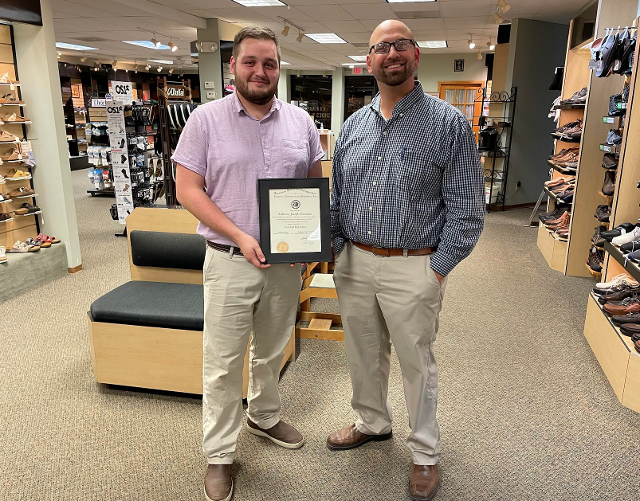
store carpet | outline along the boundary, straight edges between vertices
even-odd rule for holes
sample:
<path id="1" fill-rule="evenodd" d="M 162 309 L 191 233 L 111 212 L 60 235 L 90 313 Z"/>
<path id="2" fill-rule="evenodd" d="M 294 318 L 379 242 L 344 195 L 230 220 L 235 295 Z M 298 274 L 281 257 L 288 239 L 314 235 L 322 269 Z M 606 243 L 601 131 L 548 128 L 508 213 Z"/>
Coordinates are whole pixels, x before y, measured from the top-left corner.
<path id="1" fill-rule="evenodd" d="M 582 334 L 588 291 L 593 281 L 582 278 L 567 278 L 549 269 L 535 245 L 537 229 L 523 228 L 528 210 L 490 214 L 478 248 L 450 277 L 436 350 L 440 372 L 439 418 L 442 432 L 442 487 L 436 500 L 637 500 L 640 474 L 637 461 L 640 444 L 640 416 L 619 404 Z M 0 423 L 0 500 L 200 500 L 205 465 L 201 452 L 201 404 L 198 398 L 101 386 L 94 381 L 91 370 L 86 313 L 93 300 L 129 279 L 126 240 L 112 236 L 121 227 L 110 220 L 108 209 L 113 200 L 88 197 L 86 171 L 73 172 L 84 269 L 1 304 Z M 350 386 L 343 343 L 302 339 L 298 360 L 286 369 L 281 382 L 284 418 L 297 426 L 308 439 L 302 450 L 287 451 L 243 431 L 239 436 L 235 501 L 312 500 L 405 500 L 411 459 L 404 442 L 408 427 L 399 367 L 394 356 L 389 396 L 395 415 L 393 440 L 343 452 L 331 452 L 324 447 L 327 434 L 354 420 L 349 404 Z"/>

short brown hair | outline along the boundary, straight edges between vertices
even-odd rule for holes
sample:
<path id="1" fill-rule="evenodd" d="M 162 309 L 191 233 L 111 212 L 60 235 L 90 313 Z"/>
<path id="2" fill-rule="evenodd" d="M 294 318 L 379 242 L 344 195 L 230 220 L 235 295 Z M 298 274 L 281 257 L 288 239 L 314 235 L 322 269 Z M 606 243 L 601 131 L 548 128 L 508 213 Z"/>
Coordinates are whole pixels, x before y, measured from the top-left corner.
<path id="1" fill-rule="evenodd" d="M 234 43 L 232 53 L 233 58 L 237 61 L 241 42 L 247 39 L 270 40 L 274 42 L 277 50 L 278 61 L 279 65 L 281 60 L 281 55 L 279 43 L 274 31 L 267 27 L 259 26 L 250 26 L 244 28 L 237 33 L 234 38 Z"/>

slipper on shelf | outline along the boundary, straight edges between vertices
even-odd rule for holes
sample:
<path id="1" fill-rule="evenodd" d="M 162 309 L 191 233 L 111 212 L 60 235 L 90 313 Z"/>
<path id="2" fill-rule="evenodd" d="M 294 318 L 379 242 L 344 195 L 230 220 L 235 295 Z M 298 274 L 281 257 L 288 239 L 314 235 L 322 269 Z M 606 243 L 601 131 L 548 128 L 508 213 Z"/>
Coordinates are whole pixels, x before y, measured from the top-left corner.
<path id="1" fill-rule="evenodd" d="M 48 236 L 47 234 L 47 238 L 49 238 L 52 244 L 57 244 L 61 242 L 61 240 L 60 239 L 53 236 Z"/>
<path id="2" fill-rule="evenodd" d="M 31 237 L 27 239 L 25 243 L 29 246 L 29 251 L 32 252 L 36 252 L 40 250 L 41 246 Z"/>
<path id="3" fill-rule="evenodd" d="M 16 114 L 17 113 L 11 113 L 13 114 L 8 114 L 3 117 L 2 117 L 1 121 L 5 123 L 21 123 L 26 122 L 29 120 L 25 118 Z"/>
<path id="4" fill-rule="evenodd" d="M 10 78 L 8 72 L 6 72 L 1 76 L 0 77 L 0 83 L 9 84 L 16 84 L 20 82 Z"/>
<path id="5" fill-rule="evenodd" d="M 20 197 L 35 196 L 35 191 L 32 189 L 28 187 L 21 187 L 17 189 L 10 192 L 6 194 L 6 196 L 11 197 Z"/>
<path id="6" fill-rule="evenodd" d="M 40 233 L 36 238 L 36 242 L 43 248 L 47 248 L 51 247 L 52 243 L 51 241 L 47 241 L 46 236 Z"/>
<path id="7" fill-rule="evenodd" d="M 8 93 L 1 97 L 0 98 L 0 105 L 17 104 L 24 104 L 24 102 L 19 100 L 18 99 L 13 93 Z"/>
<path id="8" fill-rule="evenodd" d="M 12 247 L 5 252 L 10 253 L 26 253 L 30 251 L 30 249 L 29 245 L 25 242 L 20 241 L 16 241 Z"/>
<path id="9" fill-rule="evenodd" d="M 12 151 L 10 154 L 6 154 L 1 157 L 3 161 L 7 161 L 22 160 L 22 155 L 20 146 L 16 146 Z"/>
<path id="10" fill-rule="evenodd" d="M 20 209 L 18 209 L 14 211 L 17 215 L 19 210 L 20 211 L 26 211 L 24 212 L 20 212 L 20 214 L 34 214 L 40 212 L 41 210 L 39 207 L 25 202 L 26 203 L 22 203 Z"/>
<path id="11" fill-rule="evenodd" d="M 20 141 L 19 137 L 12 134 L 6 131 L 1 131 L 0 136 L 0 142 L 7 143 L 12 142 L 16 142 L 16 143 Z"/>

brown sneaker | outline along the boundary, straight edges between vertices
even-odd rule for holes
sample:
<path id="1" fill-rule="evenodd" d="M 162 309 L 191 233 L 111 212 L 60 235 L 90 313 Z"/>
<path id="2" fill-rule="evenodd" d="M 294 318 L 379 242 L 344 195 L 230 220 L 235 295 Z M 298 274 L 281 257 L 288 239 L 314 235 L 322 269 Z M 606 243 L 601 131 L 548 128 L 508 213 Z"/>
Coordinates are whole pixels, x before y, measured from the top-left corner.
<path id="1" fill-rule="evenodd" d="M 438 490 L 440 479 L 437 465 L 414 465 L 411 473 L 410 482 L 410 496 L 413 501 L 428 501 L 434 498 Z"/>
<path id="2" fill-rule="evenodd" d="M 204 490 L 206 501 L 228 501 L 232 498 L 233 494 L 232 464 L 209 464 L 204 481 Z"/>
<path id="3" fill-rule="evenodd" d="M 392 438 L 392 432 L 380 435 L 370 435 L 362 433 L 356 428 L 355 424 L 351 424 L 330 435 L 327 440 L 327 447 L 332 450 L 346 450 L 358 447 L 370 441 L 384 441 Z"/>
<path id="4" fill-rule="evenodd" d="M 303 436 L 292 426 L 281 420 L 273 427 L 265 430 L 261 428 L 249 419 L 247 419 L 247 430 L 252 434 L 259 436 L 266 437 L 279 446 L 289 449 L 297 449 L 303 446 L 305 441 Z"/>

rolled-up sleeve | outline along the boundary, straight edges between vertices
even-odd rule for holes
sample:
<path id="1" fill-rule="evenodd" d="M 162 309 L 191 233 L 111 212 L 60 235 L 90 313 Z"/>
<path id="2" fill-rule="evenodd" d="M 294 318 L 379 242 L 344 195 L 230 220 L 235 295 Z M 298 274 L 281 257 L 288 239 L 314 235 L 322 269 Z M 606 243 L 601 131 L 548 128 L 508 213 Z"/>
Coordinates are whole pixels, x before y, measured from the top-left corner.
<path id="1" fill-rule="evenodd" d="M 442 179 L 442 193 L 446 214 L 446 221 L 441 234 L 437 250 L 431 257 L 431 268 L 445 277 L 464 259 L 469 255 L 475 246 L 483 229 L 486 209 L 483 174 L 474 135 L 465 117 L 457 112 L 451 127 L 451 135 L 452 139 L 450 160 L 444 171 Z"/>

